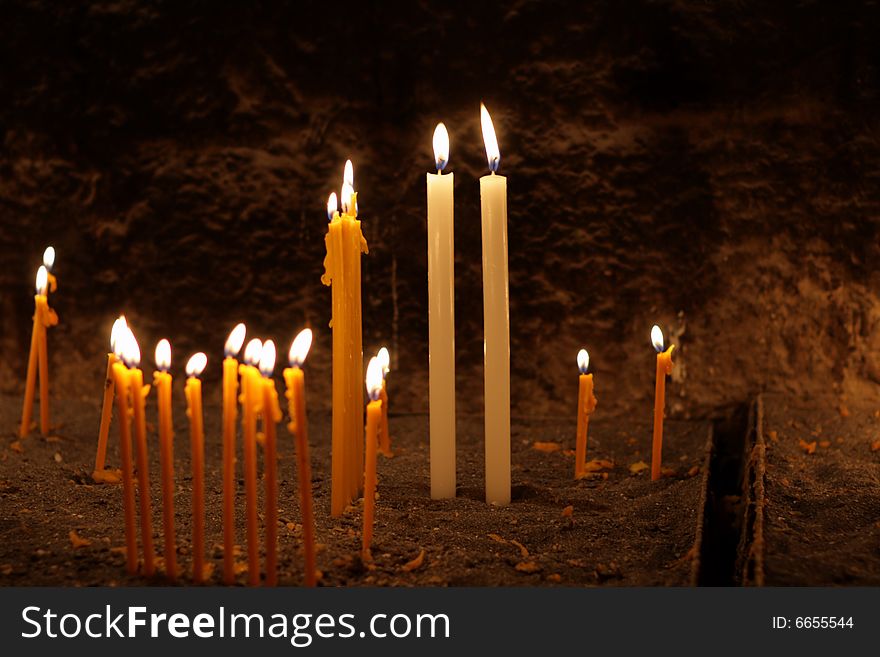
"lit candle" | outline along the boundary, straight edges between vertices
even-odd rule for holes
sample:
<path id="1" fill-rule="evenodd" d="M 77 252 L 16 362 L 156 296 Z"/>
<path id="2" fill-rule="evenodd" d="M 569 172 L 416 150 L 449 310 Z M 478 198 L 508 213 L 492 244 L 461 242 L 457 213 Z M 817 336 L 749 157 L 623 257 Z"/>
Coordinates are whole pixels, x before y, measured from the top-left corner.
<path id="1" fill-rule="evenodd" d="M 158 369 L 154 374 L 154 386 L 156 391 L 158 410 L 158 422 L 163 508 L 163 527 L 165 568 L 167 579 L 174 580 L 177 576 L 177 569 L 174 518 L 174 494 L 175 490 L 172 409 L 172 375 L 168 372 L 171 362 L 171 345 L 167 339 L 161 339 L 157 345 L 155 351 L 155 361 Z"/>
<path id="2" fill-rule="evenodd" d="M 332 287 L 332 318 L 331 322 L 333 341 L 332 376 L 331 515 L 338 516 L 358 495 L 363 482 L 364 427 L 363 422 L 364 405 L 361 384 L 363 377 L 363 364 L 361 302 L 361 253 L 368 253 L 368 247 L 357 218 L 357 196 L 353 188 L 353 171 L 351 161 L 346 161 L 341 198 L 343 213 L 337 212 L 335 194 L 331 195 L 327 208 L 330 221 L 325 239 L 326 255 L 322 283 Z"/>
<path id="3" fill-rule="evenodd" d="M 274 371 L 276 356 L 276 349 L 273 340 L 267 340 L 262 347 L 259 365 L 259 370 L 262 375 L 262 411 L 264 438 L 265 496 L 266 586 L 277 586 L 277 536 L 278 514 L 277 451 L 276 425 L 282 418 L 276 387 L 272 376 Z"/>
<path id="4" fill-rule="evenodd" d="M 132 364 L 130 331 L 126 325 L 119 330 L 114 346 L 116 361 L 112 365 L 120 438 L 120 456 L 122 468 L 122 484 L 127 573 L 133 576 L 137 571 L 138 559 L 137 550 L 135 508 L 131 430 L 131 418 L 129 402 L 129 372 L 128 367 Z"/>
<path id="5" fill-rule="evenodd" d="M 105 380 L 102 410 L 94 469 L 92 476 L 93 480 L 98 483 L 117 483 L 122 471 L 105 471 L 106 451 L 111 420 L 115 386 L 113 372 L 113 365 L 117 362 L 116 351 L 121 329 L 127 327 L 125 316 L 119 316 L 112 326 L 110 340 L 111 348 L 107 355 L 107 366 Z"/>
<path id="6" fill-rule="evenodd" d="M 657 353 L 656 368 L 655 395 L 652 453 L 652 480 L 657 481 L 661 476 L 663 428 L 665 405 L 665 377 L 671 373 L 673 368 L 672 355 L 675 345 L 672 345 L 664 351 L 664 336 L 659 326 L 653 325 L 651 333 L 652 343 Z"/>
<path id="7" fill-rule="evenodd" d="M 484 362 L 486 493 L 486 503 L 507 505 L 511 500 L 510 444 L 510 374 L 507 221 L 507 189 L 505 177 L 496 175 L 500 160 L 500 152 L 491 118 L 485 106 L 481 104 L 482 131 L 491 174 L 480 178 L 483 255 L 484 337 Z"/>
<path id="8" fill-rule="evenodd" d="M 257 468 L 256 429 L 259 395 L 258 381 L 259 375 L 257 368 L 261 357 L 262 342 L 255 337 L 245 346 L 244 363 L 240 368 L 243 410 L 242 414 L 244 459 L 244 471 L 246 502 L 246 516 L 248 555 L 248 583 L 255 586 L 260 582 L 259 559 L 257 492 Z"/>
<path id="9" fill-rule="evenodd" d="M 589 355 L 585 349 L 581 349 L 576 357 L 580 373 L 579 380 L 579 390 L 577 420 L 577 433 L 575 461 L 575 478 L 583 477 L 585 471 L 589 418 L 596 406 L 597 400 L 593 393 L 593 373 L 588 374 L 589 362 Z"/>
<path id="10" fill-rule="evenodd" d="M 311 472 L 304 387 L 304 375 L 302 366 L 311 346 L 313 332 L 309 329 L 303 329 L 292 342 L 289 354 L 290 367 L 284 370 L 290 420 L 288 429 L 296 438 L 297 468 L 303 529 L 304 573 L 305 586 L 315 587 L 317 577 L 315 540 L 315 531 L 312 504 Z"/>
<path id="11" fill-rule="evenodd" d="M 439 123 L 434 131 L 433 144 L 437 173 L 427 173 L 428 292 L 429 298 L 429 413 L 431 498 L 435 499 L 454 498 L 456 494 L 456 422 L 455 399 L 454 288 L 454 174 L 443 175 L 442 171 L 448 164 L 450 148 L 448 131 L 443 123 Z"/>
<path id="12" fill-rule="evenodd" d="M 226 585 L 234 584 L 235 576 L 234 560 L 235 544 L 235 474 L 236 452 L 236 425 L 239 363 L 236 359 L 245 339 L 246 327 L 240 322 L 232 331 L 226 341 L 224 349 L 222 398 L 223 404 L 223 521 L 224 543 L 224 563 L 223 580 Z"/>
<path id="13" fill-rule="evenodd" d="M 135 431 L 135 456 L 138 481 L 138 495 L 140 511 L 142 545 L 144 552 L 144 574 L 149 577 L 153 575 L 155 571 L 151 508 L 151 490 L 149 474 L 148 444 L 146 434 L 145 399 L 150 387 L 143 384 L 143 371 L 139 369 L 140 359 L 140 350 L 131 328 L 127 329 L 129 353 L 127 363 L 129 367 L 129 384 Z"/>
<path id="14" fill-rule="evenodd" d="M 199 378 L 207 363 L 207 356 L 200 351 L 189 358 L 185 368 L 187 379 L 185 389 L 187 404 L 187 413 L 190 423 L 191 451 L 193 491 L 192 496 L 193 566 L 193 582 L 202 583 L 205 578 L 205 567 L 204 556 L 205 552 L 204 535 L 205 514 L 204 491 L 204 444 L 201 382 Z"/>
<path id="15" fill-rule="evenodd" d="M 46 335 L 47 328 L 58 323 L 57 313 L 49 307 L 47 298 L 48 272 L 44 264 L 37 271 L 36 282 L 35 308 L 24 399 L 19 435 L 23 439 L 29 432 L 31 426 L 37 374 L 39 368 L 40 392 L 40 427 L 43 434 L 48 435 L 50 427 L 49 416 L 49 396 L 48 361 Z"/>
<path id="16" fill-rule="evenodd" d="M 382 414 L 382 403 L 380 397 L 382 382 L 382 369 L 378 359 L 374 357 L 369 362 L 366 375 L 366 387 L 371 402 L 367 405 L 365 472 L 364 477 L 365 482 L 363 502 L 362 558 L 364 562 L 372 561 L 371 546 L 374 519 L 377 478 L 376 466 L 377 462 L 377 434 Z"/>
<path id="17" fill-rule="evenodd" d="M 379 452 L 388 458 L 393 457 L 388 419 L 387 375 L 390 370 L 390 356 L 387 348 L 383 346 L 378 352 L 376 357 L 379 361 L 382 371 L 382 386 L 380 394 L 380 398 L 382 402 L 382 419 L 379 430 Z"/>
<path id="18" fill-rule="evenodd" d="M 57 280 L 53 273 L 56 256 L 56 252 L 53 246 L 50 246 L 45 249 L 43 256 L 43 264 L 46 268 L 47 274 L 48 291 L 54 293 L 57 289 Z"/>

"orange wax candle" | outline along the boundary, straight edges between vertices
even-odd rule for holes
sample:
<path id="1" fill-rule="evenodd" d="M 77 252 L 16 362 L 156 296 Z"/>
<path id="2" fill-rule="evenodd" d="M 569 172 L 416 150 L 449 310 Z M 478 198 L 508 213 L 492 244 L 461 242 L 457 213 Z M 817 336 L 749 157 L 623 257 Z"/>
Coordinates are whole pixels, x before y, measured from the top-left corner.
<path id="1" fill-rule="evenodd" d="M 236 358 L 242 346 L 246 331 L 245 324 L 239 323 L 230 334 L 224 348 L 222 401 L 223 405 L 223 511 L 224 559 L 223 582 L 228 585 L 233 583 L 235 578 L 234 565 L 235 537 L 235 473 L 236 451 L 236 425 L 239 363 Z"/>
<path id="2" fill-rule="evenodd" d="M 331 195 L 328 205 L 329 226 L 325 241 L 327 254 L 324 262 L 325 270 L 321 281 L 332 288 L 332 317 L 331 324 L 333 337 L 332 384 L 331 515 L 338 516 L 343 512 L 347 504 L 356 499 L 363 484 L 364 427 L 363 422 L 364 405 L 361 384 L 363 377 L 363 364 L 361 302 L 361 253 L 368 253 L 368 245 L 362 234 L 360 222 L 357 218 L 357 197 L 353 188 L 353 176 L 351 162 L 347 160 L 341 197 L 343 211 L 340 215 L 336 210 L 336 195 Z"/>
<path id="3" fill-rule="evenodd" d="M 193 355 L 186 364 L 187 379 L 185 389 L 187 404 L 187 413 L 190 423 L 191 451 L 193 490 L 192 499 L 193 561 L 193 582 L 203 583 L 205 575 L 205 564 L 204 560 L 205 550 L 204 532 L 205 516 L 204 487 L 204 443 L 201 381 L 199 377 L 207 364 L 207 356 L 200 352 Z"/>
<path id="4" fill-rule="evenodd" d="M 657 352 L 653 435 L 652 452 L 652 480 L 657 481 L 661 476 L 663 428 L 665 405 L 665 378 L 672 373 L 673 366 L 672 355 L 675 345 L 672 345 L 664 351 L 664 338 L 661 330 L 656 324 L 652 329 L 651 335 L 653 344 Z"/>
<path id="5" fill-rule="evenodd" d="M 312 330 L 304 329 L 295 339 L 291 346 L 289 357 L 290 367 L 284 370 L 284 374 L 290 419 L 289 431 L 296 436 L 296 445 L 298 478 L 303 529 L 304 573 L 305 586 L 312 587 L 316 585 L 317 578 L 314 522 L 312 504 L 311 473 L 304 388 L 304 374 L 301 367 L 308 353 L 312 339 Z"/>
<path id="6" fill-rule="evenodd" d="M 151 492 L 149 472 L 148 444 L 146 435 L 145 398 L 149 391 L 149 386 L 144 387 L 142 370 L 138 368 L 140 361 L 140 350 L 134 337 L 129 328 L 128 333 L 129 338 L 130 356 L 127 356 L 129 364 L 129 382 L 135 432 L 135 454 L 137 471 L 142 543 L 144 554 L 144 566 L 143 571 L 146 576 L 152 576 L 155 572 L 155 565 L 152 529 L 151 502 Z"/>
<path id="7" fill-rule="evenodd" d="M 170 580 L 175 580 L 177 576 L 177 569 L 174 518 L 174 495 L 175 491 L 172 410 L 172 377 L 168 370 L 171 363 L 171 346 L 167 339 L 162 339 L 158 344 L 155 351 L 155 360 L 158 370 L 154 374 L 154 386 L 157 396 L 160 457 L 161 470 L 164 554 L 166 576 Z"/>
<path id="8" fill-rule="evenodd" d="M 382 385 L 380 393 L 380 400 L 382 403 L 382 416 L 379 431 L 379 452 L 384 456 L 389 458 L 393 456 L 389 431 L 388 414 L 387 375 L 390 370 L 390 356 L 387 348 L 382 347 L 377 354 L 383 372 Z"/>
<path id="9" fill-rule="evenodd" d="M 115 388 L 113 372 L 113 366 L 118 360 L 114 352 L 116 351 L 121 329 L 128 326 L 124 316 L 120 316 L 113 324 L 110 341 L 111 349 L 107 356 L 107 367 L 105 380 L 102 410 L 95 461 L 95 466 L 92 475 L 93 480 L 99 483 L 110 481 L 114 482 L 118 481 L 117 473 L 108 473 L 104 472 L 106 457 L 106 451 L 111 420 Z"/>
<path id="10" fill-rule="evenodd" d="M 276 388 L 272 378 L 276 357 L 276 350 L 273 340 L 268 340 L 263 344 L 259 367 L 262 378 L 262 410 L 264 439 L 265 494 L 266 586 L 277 586 L 277 535 L 278 513 L 277 450 L 276 426 L 282 416 Z"/>
<path id="11" fill-rule="evenodd" d="M 580 373 L 579 380 L 579 390 L 577 424 L 577 436 L 575 460 L 575 478 L 579 478 L 585 474 L 589 418 L 596 406 L 597 401 L 593 393 L 593 373 L 587 373 L 589 366 L 589 355 L 585 349 L 581 349 L 577 358 Z"/>
<path id="12" fill-rule="evenodd" d="M 131 575 L 136 574 L 138 562 L 135 520 L 135 495 L 134 490 L 131 433 L 131 420 L 129 407 L 128 368 L 118 359 L 112 366 L 120 434 L 120 456 L 122 467 L 122 485 L 127 572 Z M 124 343 L 120 343 L 120 359 L 125 357 Z"/>
<path id="13" fill-rule="evenodd" d="M 382 369 L 377 359 L 373 357 L 368 366 L 366 380 L 367 389 L 371 401 L 367 406 L 365 471 L 364 476 L 365 484 L 363 502 L 362 560 L 367 562 L 372 560 L 370 547 L 372 539 L 375 508 L 375 499 L 377 483 L 377 449 L 378 445 L 377 434 L 382 417 L 382 403 L 380 397 L 382 381 Z"/>
<path id="14" fill-rule="evenodd" d="M 254 587 L 260 583 L 259 560 L 257 495 L 257 471 L 256 426 L 259 393 L 257 364 L 260 358 L 263 343 L 258 339 L 253 339 L 247 344 L 244 357 L 245 364 L 240 367 L 243 412 L 242 413 L 244 456 L 244 471 L 246 502 L 246 514 L 248 561 L 248 583 Z"/>
<path id="15" fill-rule="evenodd" d="M 40 416 L 41 432 L 46 436 L 49 432 L 49 400 L 48 359 L 46 339 L 46 329 L 59 323 L 57 315 L 48 305 L 47 297 L 48 273 L 45 266 L 40 266 L 37 273 L 36 282 L 35 308 L 32 335 L 26 380 L 25 395 L 19 434 L 22 439 L 29 433 L 32 419 L 37 373 L 39 369 L 40 389 Z"/>

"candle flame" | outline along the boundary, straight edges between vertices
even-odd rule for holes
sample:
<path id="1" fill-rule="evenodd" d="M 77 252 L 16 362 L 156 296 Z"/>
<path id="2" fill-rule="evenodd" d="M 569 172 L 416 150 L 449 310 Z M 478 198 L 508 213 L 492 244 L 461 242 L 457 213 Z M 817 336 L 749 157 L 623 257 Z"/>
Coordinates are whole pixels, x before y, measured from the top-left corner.
<path id="1" fill-rule="evenodd" d="M 382 371 L 382 367 L 377 357 L 372 357 L 369 362 L 365 378 L 367 391 L 371 401 L 378 401 L 381 391 L 383 378 Z"/>
<path id="2" fill-rule="evenodd" d="M 121 329 L 118 343 L 118 347 L 120 351 L 119 356 L 128 368 L 137 368 L 140 363 L 140 350 L 136 339 L 130 327 L 126 326 Z"/>
<path id="3" fill-rule="evenodd" d="M 577 355 L 577 362 L 579 370 L 581 374 L 587 374 L 589 367 L 589 355 L 586 349 L 581 349 Z"/>
<path id="4" fill-rule="evenodd" d="M 170 367 L 171 361 L 171 346 L 169 341 L 163 338 L 158 343 L 155 350 L 155 361 L 158 369 L 163 372 L 167 372 Z"/>
<path id="5" fill-rule="evenodd" d="M 352 187 L 354 183 L 353 168 L 352 160 L 348 159 L 344 166 L 343 181 L 344 185 L 346 183 Z"/>
<path id="6" fill-rule="evenodd" d="M 43 263 L 47 270 L 51 272 L 55 263 L 56 253 L 54 246 L 48 246 L 45 250 L 43 256 Z"/>
<path id="7" fill-rule="evenodd" d="M 230 333 L 225 343 L 224 350 L 224 355 L 227 357 L 236 357 L 239 353 L 243 344 L 246 334 L 246 327 L 244 323 L 238 323 Z"/>
<path id="8" fill-rule="evenodd" d="M 46 294 L 48 279 L 48 273 L 47 268 L 42 264 L 38 269 L 35 283 L 36 289 L 36 293 L 40 295 L 44 295 Z"/>
<path id="9" fill-rule="evenodd" d="M 301 367 L 305 360 L 309 352 L 313 337 L 311 329 L 308 328 L 303 330 L 296 336 L 291 345 L 289 352 L 289 360 L 290 366 L 294 368 Z"/>
<path id="10" fill-rule="evenodd" d="M 111 330 L 110 344 L 111 346 L 111 352 L 118 356 L 117 346 L 120 339 L 122 329 L 127 328 L 127 322 L 124 315 L 120 315 L 120 317 L 115 320 Z"/>
<path id="11" fill-rule="evenodd" d="M 259 368 L 262 375 L 267 378 L 271 377 L 274 371 L 276 356 L 276 348 L 274 343 L 271 339 L 264 342 L 262 346 L 259 364 Z"/>
<path id="12" fill-rule="evenodd" d="M 500 151 L 495 131 L 491 117 L 484 104 L 481 103 L 481 121 L 482 133 L 486 149 L 489 168 L 493 173 L 498 171 L 500 161 Z"/>
<path id="13" fill-rule="evenodd" d="M 354 193 L 354 189 L 349 183 L 345 182 L 342 187 L 341 192 L 341 203 L 344 213 L 349 214 L 351 213 L 351 199 Z"/>
<path id="14" fill-rule="evenodd" d="M 327 204 L 327 213 L 328 221 L 331 221 L 336 213 L 338 212 L 338 201 L 336 193 L 332 192 L 329 196 Z"/>
<path id="15" fill-rule="evenodd" d="M 190 357 L 187 362 L 185 370 L 187 377 L 191 378 L 193 377 L 197 378 L 201 375 L 205 368 L 207 363 L 207 358 L 206 354 L 202 352 L 198 352 Z"/>
<path id="16" fill-rule="evenodd" d="M 450 141 L 448 131 L 444 123 L 440 122 L 437 125 L 433 134 L 433 148 L 435 157 L 435 161 L 438 173 L 445 169 L 449 159 L 450 147 Z"/>
<path id="17" fill-rule="evenodd" d="M 658 325 L 653 325 L 651 332 L 651 339 L 655 350 L 659 353 L 664 351 L 664 337 L 662 331 Z"/>
<path id="18" fill-rule="evenodd" d="M 262 347 L 262 343 L 257 337 L 248 342 L 245 348 L 244 359 L 245 363 L 252 366 L 257 366 L 260 360 Z"/>
<path id="19" fill-rule="evenodd" d="M 384 379 L 390 370 L 390 356 L 387 348 L 383 346 L 378 352 L 376 357 L 381 365 Z"/>

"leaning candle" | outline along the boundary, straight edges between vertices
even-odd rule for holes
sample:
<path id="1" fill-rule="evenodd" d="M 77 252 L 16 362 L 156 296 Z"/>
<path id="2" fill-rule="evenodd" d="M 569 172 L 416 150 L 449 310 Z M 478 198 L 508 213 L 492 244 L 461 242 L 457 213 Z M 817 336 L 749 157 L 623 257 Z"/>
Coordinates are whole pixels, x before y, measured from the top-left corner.
<path id="1" fill-rule="evenodd" d="M 117 362 L 116 351 L 121 329 L 128 326 L 124 316 L 120 316 L 114 323 L 111 330 L 110 344 L 111 348 L 107 355 L 107 367 L 105 379 L 102 410 L 95 461 L 95 466 L 91 478 L 98 483 L 115 483 L 119 481 L 119 472 L 105 472 L 106 451 L 110 427 L 115 389 L 113 371 L 113 365 Z"/>
<path id="2" fill-rule="evenodd" d="M 597 400 L 593 393 L 593 373 L 588 374 L 589 362 L 589 355 L 585 349 L 581 349 L 576 357 L 580 373 L 579 380 L 579 391 L 577 417 L 577 434 L 575 456 L 575 478 L 582 477 L 585 473 L 589 418 L 596 406 Z"/>
<path id="3" fill-rule="evenodd" d="M 264 440 L 264 475 L 266 562 L 266 586 L 277 586 L 277 535 L 278 513 L 277 450 L 276 424 L 281 420 L 282 415 L 279 405 L 277 391 L 272 377 L 276 358 L 276 350 L 273 340 L 267 340 L 262 347 L 259 365 L 259 370 L 262 375 L 262 409 Z"/>
<path id="4" fill-rule="evenodd" d="M 366 410 L 366 444 L 363 505 L 362 560 L 366 562 L 372 561 L 371 548 L 375 508 L 375 499 L 377 483 L 376 463 L 377 459 L 377 431 L 381 422 L 382 404 L 380 397 L 382 382 L 382 369 L 378 359 L 374 357 L 369 361 L 366 377 L 366 386 L 370 401 Z"/>
<path id="5" fill-rule="evenodd" d="M 652 480 L 657 481 L 661 476 L 663 428 L 665 405 L 665 377 L 671 373 L 673 368 L 672 355 L 675 345 L 672 345 L 664 351 L 664 336 L 659 326 L 653 325 L 651 333 L 652 344 L 657 352 L 656 371 L 654 417 L 652 451 Z"/>
<path id="6" fill-rule="evenodd" d="M 490 174 L 480 179 L 483 253 L 484 338 L 485 453 L 486 467 L 486 503 L 505 505 L 511 500 L 510 445 L 510 373 L 507 224 L 507 190 L 505 177 L 496 175 L 500 160 L 500 152 L 491 118 L 485 106 L 481 104 L 481 121 Z"/>
<path id="7" fill-rule="evenodd" d="M 454 498 L 456 493 L 456 430 L 455 385 L 454 299 L 454 174 L 441 174 L 449 160 L 449 135 L 444 123 L 439 123 L 434 132 L 433 143 L 437 173 L 427 173 L 428 290 L 429 302 L 429 407 L 430 475 L 431 495 L 433 499 Z"/>
<path id="8" fill-rule="evenodd" d="M 120 437 L 120 455 L 122 470 L 122 484 L 127 573 L 131 575 L 136 573 L 138 564 L 133 473 L 131 430 L 131 420 L 129 408 L 129 377 L 128 366 L 131 362 L 131 350 L 127 326 L 120 330 L 114 347 L 116 359 L 112 367 Z"/>
<path id="9" fill-rule="evenodd" d="M 312 504 L 311 474 L 305 401 L 303 364 L 312 343 L 312 331 L 304 328 L 292 342 L 289 354 L 290 367 L 284 370 L 284 375 L 290 420 L 288 430 L 296 436 L 297 467 L 303 530 L 304 572 L 305 586 L 315 587 L 317 578 L 315 540 L 315 531 Z"/>
<path id="10" fill-rule="evenodd" d="M 140 359 L 140 350 L 130 327 L 127 331 L 130 353 L 128 357 L 129 371 L 129 382 L 135 432 L 135 451 L 138 480 L 138 493 L 140 513 L 142 544 L 144 552 L 144 567 L 143 571 L 146 576 L 152 576 L 155 571 L 151 508 L 151 491 L 149 473 L 148 445 L 146 435 L 145 398 L 149 391 L 149 386 L 144 386 L 142 369 L 139 369 Z"/>
<path id="11" fill-rule="evenodd" d="M 248 582 L 255 587 L 260 582 L 259 560 L 257 494 L 257 461 L 256 438 L 257 405 L 259 392 L 256 379 L 259 375 L 257 370 L 263 343 L 257 338 L 250 340 L 245 348 L 244 363 L 240 368 L 242 393 L 242 414 L 244 457 L 244 471 L 246 502 L 246 516 L 248 559 Z"/>
<path id="12" fill-rule="evenodd" d="M 29 433 L 32 419 L 37 373 L 39 368 L 40 390 L 40 418 L 41 432 L 47 436 L 49 432 L 49 399 L 48 360 L 46 337 L 47 328 L 58 323 L 58 316 L 48 305 L 47 295 L 48 273 L 45 266 L 41 265 L 37 272 L 36 281 L 35 310 L 33 320 L 32 338 L 29 355 L 23 408 L 19 434 L 22 439 Z"/>
<path id="13" fill-rule="evenodd" d="M 172 412 L 172 375 L 168 372 L 171 362 L 171 345 L 167 339 L 161 339 L 157 345 L 155 351 L 155 361 L 158 369 L 154 374 L 154 387 L 156 391 L 158 410 L 158 422 L 161 472 L 164 551 L 166 577 L 170 580 L 176 579 L 177 571 L 174 519 L 174 493 L 175 489 Z"/>
<path id="14" fill-rule="evenodd" d="M 393 457 L 388 419 L 387 375 L 390 370 L 390 356 L 386 347 L 382 347 L 378 352 L 376 357 L 379 361 L 382 371 L 382 386 L 380 394 L 380 399 L 382 402 L 382 419 L 379 430 L 379 452 L 388 458 Z"/>
<path id="15" fill-rule="evenodd" d="M 205 552 L 204 535 L 205 512 L 204 491 L 204 442 L 201 382 L 199 378 L 207 363 L 207 356 L 200 351 L 189 358 L 185 368 L 187 379 L 185 389 L 187 404 L 187 413 L 190 423 L 192 473 L 192 488 L 193 578 L 194 583 L 203 583 L 205 576 L 204 556 Z"/>
<path id="16" fill-rule="evenodd" d="M 223 406 L 223 509 L 224 561 L 223 582 L 228 585 L 235 581 L 234 563 L 235 539 L 235 473 L 236 451 L 236 424 L 239 364 L 236 358 L 241 349 L 247 329 L 243 323 L 238 323 L 228 337 L 224 348 L 222 402 Z"/>
<path id="17" fill-rule="evenodd" d="M 364 440 L 362 379 L 363 365 L 361 302 L 361 253 L 368 253 L 368 247 L 361 230 L 361 223 L 357 218 L 357 197 L 353 188 L 352 162 L 347 161 L 344 172 L 344 182 L 341 193 L 342 215 L 337 212 L 335 194 L 331 195 L 327 208 L 329 223 L 325 241 L 327 255 L 324 262 L 325 270 L 321 281 L 332 288 L 332 435 L 331 458 L 331 515 L 338 516 L 344 511 L 346 505 L 356 498 L 362 485 Z"/>

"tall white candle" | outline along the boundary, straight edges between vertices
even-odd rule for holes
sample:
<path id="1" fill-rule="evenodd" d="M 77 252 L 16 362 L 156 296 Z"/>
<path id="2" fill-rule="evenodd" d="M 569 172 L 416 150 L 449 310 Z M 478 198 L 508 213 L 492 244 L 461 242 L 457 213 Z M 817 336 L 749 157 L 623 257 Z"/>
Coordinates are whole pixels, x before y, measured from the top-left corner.
<path id="1" fill-rule="evenodd" d="M 486 497 L 487 503 L 503 505 L 509 503 L 511 498 L 510 450 L 510 377 L 507 221 L 507 193 L 506 178 L 496 174 L 500 161 L 500 152 L 491 118 L 485 106 L 481 104 L 482 131 L 491 174 L 480 178 L 483 252 L 484 332 L 484 354 Z"/>
<path id="2" fill-rule="evenodd" d="M 456 494 L 456 450 L 454 312 L 454 211 L 453 174 L 442 175 L 449 157 L 449 137 L 444 123 L 439 123 L 435 129 L 433 141 L 437 173 L 427 173 L 428 288 L 429 300 L 429 400 L 430 422 L 430 475 L 432 499 L 454 498 Z"/>

